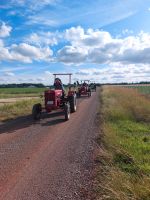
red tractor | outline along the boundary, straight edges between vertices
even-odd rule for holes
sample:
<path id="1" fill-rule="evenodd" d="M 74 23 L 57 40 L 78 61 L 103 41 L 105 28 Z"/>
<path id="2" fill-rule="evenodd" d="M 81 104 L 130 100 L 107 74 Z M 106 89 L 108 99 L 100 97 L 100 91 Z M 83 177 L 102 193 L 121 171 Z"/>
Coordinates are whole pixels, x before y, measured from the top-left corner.
<path id="1" fill-rule="evenodd" d="M 44 107 L 39 103 L 34 105 L 32 109 L 32 113 L 33 119 L 37 120 L 40 119 L 42 111 L 43 110 L 44 110 L 48 113 L 52 112 L 52 111 L 60 109 L 63 110 L 65 119 L 66 121 L 69 120 L 70 116 L 70 112 L 72 113 L 76 111 L 77 107 L 76 94 L 76 92 L 71 90 L 71 87 L 69 87 L 67 95 L 65 93 L 63 89 L 61 88 L 49 89 L 44 92 Z M 54 74 L 54 80 L 59 80 L 61 79 L 55 77 L 58 75 L 69 75 L 69 86 L 71 83 L 71 75 L 73 74 Z"/>
<path id="2" fill-rule="evenodd" d="M 77 91 L 78 97 L 84 96 L 86 96 L 90 97 L 91 95 L 91 90 L 89 86 L 89 80 L 83 80 L 85 81 L 81 81 L 81 84 L 78 88 L 78 93 Z"/>

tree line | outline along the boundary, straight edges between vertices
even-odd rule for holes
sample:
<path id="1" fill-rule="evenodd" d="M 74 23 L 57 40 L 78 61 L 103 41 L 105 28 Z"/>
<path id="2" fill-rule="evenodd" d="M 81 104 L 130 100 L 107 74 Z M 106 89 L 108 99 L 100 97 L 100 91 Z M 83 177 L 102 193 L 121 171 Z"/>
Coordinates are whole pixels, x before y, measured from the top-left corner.
<path id="1" fill-rule="evenodd" d="M 0 88 L 23 88 L 32 87 L 43 88 L 46 86 L 44 84 L 40 83 L 21 83 L 19 84 L 0 84 Z"/>

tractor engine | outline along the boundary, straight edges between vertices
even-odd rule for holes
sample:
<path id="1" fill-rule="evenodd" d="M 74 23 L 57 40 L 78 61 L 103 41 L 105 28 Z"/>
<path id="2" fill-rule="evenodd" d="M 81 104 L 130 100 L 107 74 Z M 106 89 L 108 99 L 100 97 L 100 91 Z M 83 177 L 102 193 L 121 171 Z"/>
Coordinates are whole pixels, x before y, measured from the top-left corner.
<path id="1" fill-rule="evenodd" d="M 62 93 L 63 93 L 62 90 L 48 90 L 46 91 L 45 92 L 45 107 L 47 112 L 51 112 L 51 111 L 56 109 L 60 106 L 62 99 L 61 101 Z"/>

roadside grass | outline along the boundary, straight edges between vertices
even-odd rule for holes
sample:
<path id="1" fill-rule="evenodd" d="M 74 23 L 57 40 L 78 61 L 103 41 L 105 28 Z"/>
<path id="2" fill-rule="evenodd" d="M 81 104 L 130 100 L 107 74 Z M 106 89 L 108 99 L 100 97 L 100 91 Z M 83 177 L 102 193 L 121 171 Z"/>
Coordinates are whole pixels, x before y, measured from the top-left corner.
<path id="1" fill-rule="evenodd" d="M 31 114 L 32 110 L 32 106 L 36 103 L 40 103 L 42 101 L 40 97 L 39 99 L 34 99 L 19 101 L 15 103 L 11 104 L 6 104 L 2 106 L 0 106 L 0 121 L 8 120 L 10 119 L 14 119 L 20 116 L 24 116 L 30 114 Z"/>
<path id="2" fill-rule="evenodd" d="M 38 96 L 44 92 L 45 88 L 0 88 L 0 98 L 8 98 L 23 97 L 31 97 Z"/>
<path id="3" fill-rule="evenodd" d="M 102 147 L 97 158 L 98 162 L 100 163 L 97 168 L 97 185 L 95 189 L 99 197 L 98 199 L 121 200 L 150 200 L 150 101 L 146 98 L 133 89 L 121 87 L 112 87 L 104 86 L 101 93 L 102 113 L 101 111 L 102 119 L 101 129 L 102 134 L 98 139 L 98 141 Z"/>

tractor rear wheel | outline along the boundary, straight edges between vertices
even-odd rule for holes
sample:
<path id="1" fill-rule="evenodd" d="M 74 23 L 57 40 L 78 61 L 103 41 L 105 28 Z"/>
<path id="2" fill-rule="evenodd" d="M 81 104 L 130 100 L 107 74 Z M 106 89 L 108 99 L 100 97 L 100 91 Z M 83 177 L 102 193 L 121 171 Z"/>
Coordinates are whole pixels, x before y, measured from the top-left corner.
<path id="1" fill-rule="evenodd" d="M 40 103 L 33 105 L 32 112 L 32 116 L 34 120 L 39 120 L 41 116 L 42 107 Z"/>
<path id="2" fill-rule="evenodd" d="M 70 118 L 70 107 L 69 103 L 66 103 L 64 106 L 65 121 L 66 120 L 67 122 Z"/>
<path id="3" fill-rule="evenodd" d="M 70 109 L 71 113 L 76 112 L 77 108 L 77 103 L 76 94 L 73 95 L 75 96 L 71 96 L 69 100 L 70 105 Z"/>

